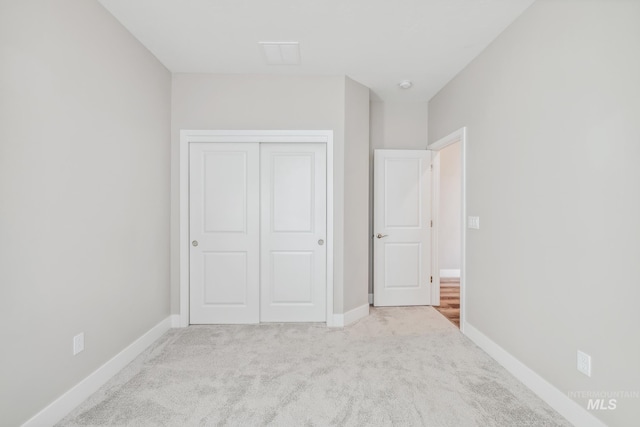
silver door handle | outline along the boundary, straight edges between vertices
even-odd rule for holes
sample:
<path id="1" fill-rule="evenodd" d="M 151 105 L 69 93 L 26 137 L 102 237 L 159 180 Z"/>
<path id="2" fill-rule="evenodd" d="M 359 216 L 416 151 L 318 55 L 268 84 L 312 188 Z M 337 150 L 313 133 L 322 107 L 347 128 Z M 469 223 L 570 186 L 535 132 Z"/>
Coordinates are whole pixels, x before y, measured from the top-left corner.
<path id="1" fill-rule="evenodd" d="M 378 233 L 376 237 L 379 239 L 383 238 L 388 236 L 389 235 L 385 235 Z"/>
<path id="2" fill-rule="evenodd" d="M 322 245 L 321 246 L 324 244 L 324 240 L 323 239 L 319 239 L 318 241 L 318 245 Z"/>
<path id="3" fill-rule="evenodd" d="M 192 242 L 192 246 L 196 247 L 198 246 L 198 242 L 197 240 L 193 240 Z"/>

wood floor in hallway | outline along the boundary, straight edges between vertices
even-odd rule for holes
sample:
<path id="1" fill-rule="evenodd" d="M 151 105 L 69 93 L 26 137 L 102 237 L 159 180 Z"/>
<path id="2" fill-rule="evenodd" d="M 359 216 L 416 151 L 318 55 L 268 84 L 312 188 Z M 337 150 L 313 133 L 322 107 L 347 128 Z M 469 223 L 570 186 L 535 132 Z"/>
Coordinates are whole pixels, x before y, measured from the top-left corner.
<path id="1" fill-rule="evenodd" d="M 460 286 L 459 281 L 442 281 L 440 287 L 440 306 L 434 308 L 443 315 L 450 321 L 459 328 L 460 326 Z"/>

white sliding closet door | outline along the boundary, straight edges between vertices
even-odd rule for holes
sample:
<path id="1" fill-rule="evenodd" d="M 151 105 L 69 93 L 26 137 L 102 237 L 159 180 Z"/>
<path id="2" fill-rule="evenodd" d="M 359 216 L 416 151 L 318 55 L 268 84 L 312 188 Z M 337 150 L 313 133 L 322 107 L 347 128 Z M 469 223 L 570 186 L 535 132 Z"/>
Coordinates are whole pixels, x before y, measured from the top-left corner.
<path id="1" fill-rule="evenodd" d="M 190 324 L 205 324 L 276 322 L 325 322 L 326 316 L 326 145 L 317 143 L 190 143 Z"/>
<path id="2" fill-rule="evenodd" d="M 260 320 L 264 322 L 326 322 L 326 208 L 326 148 L 324 144 L 308 143 L 285 144 L 263 143 L 261 149 L 261 291 Z"/>
<path id="3" fill-rule="evenodd" d="M 259 241 L 260 237 L 259 200 L 259 143 L 190 143 L 190 150 L 190 324 L 236 323 L 257 323 L 259 319 L 259 266 L 260 254 Z"/>

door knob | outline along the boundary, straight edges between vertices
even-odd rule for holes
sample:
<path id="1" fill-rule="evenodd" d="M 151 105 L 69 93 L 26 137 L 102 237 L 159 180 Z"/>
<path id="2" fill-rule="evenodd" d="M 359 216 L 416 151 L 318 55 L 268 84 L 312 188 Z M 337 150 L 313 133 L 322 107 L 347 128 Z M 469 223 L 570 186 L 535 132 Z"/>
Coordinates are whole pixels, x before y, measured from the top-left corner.
<path id="1" fill-rule="evenodd" d="M 387 235 L 386 235 L 378 233 L 376 237 L 379 239 L 389 236 Z"/>
<path id="2" fill-rule="evenodd" d="M 192 245 L 195 247 L 199 246 L 198 245 L 198 241 L 197 240 L 193 240 L 195 241 L 192 241 Z"/>
<path id="3" fill-rule="evenodd" d="M 319 239 L 318 241 L 318 245 L 322 245 L 324 244 L 324 240 L 323 239 Z"/>

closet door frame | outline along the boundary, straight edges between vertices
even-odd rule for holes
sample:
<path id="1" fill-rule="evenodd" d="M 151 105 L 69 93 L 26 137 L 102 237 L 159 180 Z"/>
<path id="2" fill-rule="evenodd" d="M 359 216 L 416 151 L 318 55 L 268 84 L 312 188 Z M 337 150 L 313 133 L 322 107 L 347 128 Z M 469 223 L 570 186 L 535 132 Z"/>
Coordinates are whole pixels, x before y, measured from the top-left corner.
<path id="1" fill-rule="evenodd" d="M 189 325 L 190 254 L 189 217 L 189 144 L 194 142 L 217 143 L 249 142 L 260 143 L 324 143 L 326 147 L 326 175 L 327 195 L 326 206 L 327 211 L 326 238 L 326 322 L 328 327 L 339 326 L 339 322 L 334 318 L 333 309 L 333 296 L 334 292 L 333 275 L 334 196 L 333 191 L 333 131 L 327 130 L 180 130 L 179 180 L 180 184 L 179 190 L 180 204 L 180 282 L 180 306 L 179 321 L 174 326 L 185 327 Z"/>

